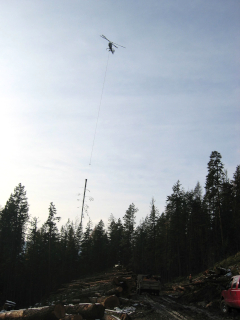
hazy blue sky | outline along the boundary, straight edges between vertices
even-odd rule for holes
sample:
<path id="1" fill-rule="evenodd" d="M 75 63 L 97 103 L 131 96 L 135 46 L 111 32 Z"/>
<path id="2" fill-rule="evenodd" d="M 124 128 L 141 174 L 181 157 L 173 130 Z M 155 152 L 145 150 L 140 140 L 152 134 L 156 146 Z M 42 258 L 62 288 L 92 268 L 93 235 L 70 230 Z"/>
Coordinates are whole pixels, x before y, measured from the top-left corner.
<path id="1" fill-rule="evenodd" d="M 88 178 L 88 194 L 95 199 L 89 203 L 89 214 L 94 224 L 103 219 L 105 224 L 111 213 L 117 218 L 122 218 L 132 201 L 139 209 L 138 220 L 148 214 L 150 201 L 153 196 L 161 213 L 164 209 L 166 197 L 171 194 L 173 186 L 179 179 L 185 190 L 193 189 L 198 181 L 204 187 L 210 153 L 215 150 L 221 153 L 223 162 L 231 179 L 240 159 L 239 60 L 240 0 L 147 0 L 96 1 L 74 0 L 2 0 L 0 6 L 0 135 L 1 139 L 0 176 L 0 204 L 4 206 L 14 188 L 20 182 L 25 186 L 30 206 L 30 215 L 39 217 L 41 225 L 47 218 L 50 201 L 55 204 L 62 223 L 80 216 L 82 195 L 78 203 L 78 193 L 83 193 L 84 181 Z M 91 164 L 89 164 L 108 55 L 109 59 Z M 101 33 L 113 41 L 127 47 L 116 49 L 114 56 L 106 51 L 108 43 L 100 37 Z"/>

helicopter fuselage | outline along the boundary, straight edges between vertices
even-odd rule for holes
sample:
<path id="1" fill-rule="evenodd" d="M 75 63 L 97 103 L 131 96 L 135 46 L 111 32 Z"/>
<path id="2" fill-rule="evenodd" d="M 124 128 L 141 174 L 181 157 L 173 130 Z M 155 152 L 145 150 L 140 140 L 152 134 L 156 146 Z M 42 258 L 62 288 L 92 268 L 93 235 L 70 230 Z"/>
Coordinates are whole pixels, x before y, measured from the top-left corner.
<path id="1" fill-rule="evenodd" d="M 112 55 L 115 51 L 112 46 L 114 45 L 110 42 L 108 43 L 109 49 L 108 50 L 112 52 Z"/>

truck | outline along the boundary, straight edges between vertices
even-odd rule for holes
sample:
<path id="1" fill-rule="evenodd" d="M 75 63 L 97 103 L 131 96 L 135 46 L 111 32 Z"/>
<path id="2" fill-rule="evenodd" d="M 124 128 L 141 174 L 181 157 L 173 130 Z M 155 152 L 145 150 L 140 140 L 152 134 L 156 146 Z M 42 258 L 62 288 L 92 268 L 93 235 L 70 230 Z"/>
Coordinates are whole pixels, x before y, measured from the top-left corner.
<path id="1" fill-rule="evenodd" d="M 159 295 L 159 294 L 161 290 L 161 278 L 160 276 L 148 275 L 139 274 L 137 277 L 137 292 L 138 294 L 142 294 L 143 292 L 147 292 L 152 294 Z"/>
<path id="2" fill-rule="evenodd" d="M 236 275 L 238 276 L 233 276 L 230 281 L 226 287 L 226 289 L 222 290 L 221 295 L 221 300 L 220 304 L 221 310 L 223 313 L 228 313 L 233 308 L 240 309 L 240 275 Z"/>

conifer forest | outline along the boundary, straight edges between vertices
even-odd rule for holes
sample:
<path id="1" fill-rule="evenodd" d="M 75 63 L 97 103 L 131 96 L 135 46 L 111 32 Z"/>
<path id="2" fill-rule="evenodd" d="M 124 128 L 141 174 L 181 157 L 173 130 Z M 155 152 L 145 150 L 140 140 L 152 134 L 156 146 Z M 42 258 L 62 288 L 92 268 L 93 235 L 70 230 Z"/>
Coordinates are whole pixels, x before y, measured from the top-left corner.
<path id="1" fill-rule="evenodd" d="M 127 267 L 136 273 L 148 273 L 161 275 L 164 283 L 176 277 L 185 276 L 203 271 L 221 259 L 240 251 L 240 164 L 236 168 L 233 177 L 229 178 L 222 162 L 221 153 L 213 151 L 207 164 L 207 174 L 204 187 L 197 182 L 193 190 L 185 191 L 179 180 L 172 186 L 172 193 L 166 199 L 166 204 L 164 212 L 160 213 L 155 204 L 155 200 L 151 198 L 149 211 L 146 216 L 138 225 L 136 224 L 137 204 L 131 203 L 121 219 L 116 219 L 112 213 L 106 226 L 101 219 L 97 225 L 93 226 L 90 219 L 84 231 L 80 225 L 70 220 L 58 230 L 57 223 L 59 219 L 54 202 L 49 204 L 47 221 L 40 227 L 37 218 L 30 218 L 27 194 L 24 186 L 20 183 L 14 190 L 6 204 L 0 211 L 0 301 L 2 305 L 6 299 L 16 301 L 18 306 L 25 307 L 31 306 L 64 283 L 85 275 L 104 271 L 119 263 Z"/>

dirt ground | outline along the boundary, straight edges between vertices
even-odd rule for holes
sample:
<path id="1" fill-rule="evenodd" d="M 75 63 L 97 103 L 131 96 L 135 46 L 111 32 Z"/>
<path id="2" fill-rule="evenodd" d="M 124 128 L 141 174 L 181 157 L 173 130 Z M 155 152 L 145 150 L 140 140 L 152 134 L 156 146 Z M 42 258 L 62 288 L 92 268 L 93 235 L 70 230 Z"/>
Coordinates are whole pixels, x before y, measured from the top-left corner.
<path id="1" fill-rule="evenodd" d="M 240 319 L 240 313 L 236 310 L 231 311 L 233 312 L 226 315 L 222 314 L 220 310 L 214 309 L 211 310 L 206 308 L 193 305 L 186 305 L 181 302 L 179 302 L 175 299 L 168 296 L 153 296 L 146 294 L 141 296 L 137 295 L 134 296 L 134 300 L 140 303 L 146 307 L 141 308 L 141 305 L 136 308 L 136 312 L 131 315 L 131 319 L 137 320 L 141 320 L 145 319 L 150 320 L 161 320 L 176 319 L 180 320 L 210 319 L 214 320 L 231 319 Z"/>

